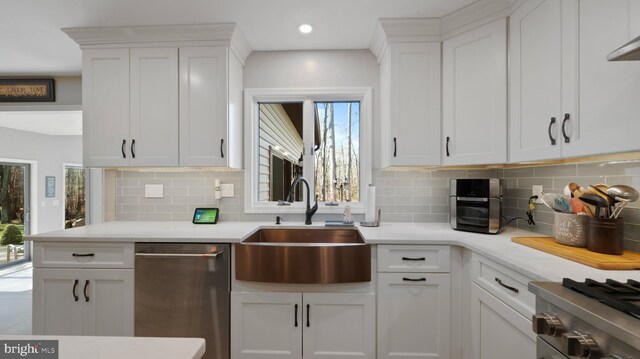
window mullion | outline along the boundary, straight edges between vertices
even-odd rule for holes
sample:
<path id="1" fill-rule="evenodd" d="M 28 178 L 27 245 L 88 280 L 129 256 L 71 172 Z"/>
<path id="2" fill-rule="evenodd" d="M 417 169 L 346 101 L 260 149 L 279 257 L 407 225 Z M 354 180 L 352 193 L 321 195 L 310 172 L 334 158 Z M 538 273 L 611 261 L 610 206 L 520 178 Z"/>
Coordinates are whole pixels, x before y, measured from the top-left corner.
<path id="1" fill-rule="evenodd" d="M 305 100 L 303 104 L 303 138 L 304 154 L 303 159 L 304 163 L 303 174 L 309 183 L 311 198 L 311 202 L 313 202 L 315 198 L 314 194 L 315 192 L 315 183 L 314 179 L 315 169 L 315 161 L 313 149 L 314 143 L 314 123 L 315 113 L 314 102 L 311 100 Z M 306 190 L 304 194 L 306 197 Z"/>

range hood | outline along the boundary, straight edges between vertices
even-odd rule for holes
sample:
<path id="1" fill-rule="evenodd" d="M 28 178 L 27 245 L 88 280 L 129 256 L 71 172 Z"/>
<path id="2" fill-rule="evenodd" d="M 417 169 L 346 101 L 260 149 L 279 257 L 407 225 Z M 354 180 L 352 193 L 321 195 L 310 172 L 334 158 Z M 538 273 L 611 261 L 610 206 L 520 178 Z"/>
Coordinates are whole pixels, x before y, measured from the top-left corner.
<path id="1" fill-rule="evenodd" d="M 640 36 L 639 36 L 607 55 L 607 61 L 640 61 Z"/>

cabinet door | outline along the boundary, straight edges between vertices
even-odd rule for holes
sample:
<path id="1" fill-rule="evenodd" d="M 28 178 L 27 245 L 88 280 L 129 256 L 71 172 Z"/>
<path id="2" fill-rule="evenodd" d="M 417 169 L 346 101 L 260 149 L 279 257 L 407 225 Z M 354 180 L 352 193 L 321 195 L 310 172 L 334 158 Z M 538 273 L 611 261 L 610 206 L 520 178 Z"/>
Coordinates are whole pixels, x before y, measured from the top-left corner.
<path id="1" fill-rule="evenodd" d="M 84 302 L 81 293 L 82 289 L 83 275 L 82 269 L 44 269 L 34 268 L 33 273 L 33 334 L 42 335 L 83 335 L 83 310 Z"/>
<path id="2" fill-rule="evenodd" d="M 381 81 L 381 86 L 389 86 L 388 90 L 381 90 L 382 94 L 389 98 L 380 100 L 385 103 L 382 118 L 383 154 L 382 158 L 383 166 L 440 165 L 441 121 L 440 116 L 441 102 L 440 98 L 441 70 L 441 43 L 395 43 L 389 46 L 389 51 L 385 57 L 381 66 L 381 76 L 390 77 Z"/>
<path id="3" fill-rule="evenodd" d="M 457 165 L 503 163 L 507 162 L 507 50 L 506 21 L 501 19 L 443 42 L 443 165 Z"/>
<path id="4" fill-rule="evenodd" d="M 251 359 L 270 358 L 274 359 L 287 358 L 302 358 L 302 293 L 248 292 L 231 292 L 231 299 L 231 359 Z"/>
<path id="5" fill-rule="evenodd" d="M 84 166 L 128 166 L 130 157 L 128 150 L 130 145 L 129 126 L 129 49 L 85 49 L 83 53 L 82 87 L 83 97 L 83 148 Z"/>
<path id="6" fill-rule="evenodd" d="M 228 157 L 227 128 L 228 111 L 227 104 L 228 92 L 227 63 L 228 49 L 223 47 L 189 47 L 180 49 L 180 166 L 226 166 Z"/>
<path id="7" fill-rule="evenodd" d="M 419 357 L 440 358 L 444 359 L 450 357 L 450 274 L 391 273 L 378 273 L 378 359 L 393 358 L 399 358 L 406 359 Z"/>
<path id="8" fill-rule="evenodd" d="M 84 280 L 79 289 L 81 301 L 84 307 L 84 335 L 113 336 L 133 336 L 134 332 L 134 273 L 133 269 L 84 269 Z"/>
<path id="9" fill-rule="evenodd" d="M 130 50 L 130 97 L 131 101 L 130 112 L 130 143 L 127 149 L 131 156 L 131 166 L 177 166 L 179 162 L 178 147 L 178 48 L 135 48 Z"/>
<path id="10" fill-rule="evenodd" d="M 529 359 L 534 359 L 536 354 L 536 337 L 531 328 L 531 321 L 524 317 L 473 282 L 471 290 L 471 333 L 474 358 L 485 359 L 510 359 L 514 358 Z"/>
<path id="11" fill-rule="evenodd" d="M 562 122 L 562 52 L 563 48 L 562 35 L 562 2 L 554 0 L 528 0 L 510 16 L 510 68 L 509 161 L 514 162 L 561 158 L 561 149 L 560 126 Z"/>
<path id="12" fill-rule="evenodd" d="M 562 149 L 565 156 L 593 155 L 640 150 L 640 102 L 637 97 L 640 92 L 640 64 L 636 61 L 609 62 L 606 58 L 607 54 L 640 34 L 638 27 L 640 20 L 640 7 L 637 0 L 605 0 L 601 1 L 579 1 L 579 113 L 565 125 L 571 141 Z"/>
<path id="13" fill-rule="evenodd" d="M 304 359 L 343 358 L 374 358 L 375 344 L 375 295 L 371 293 L 303 293 L 304 324 L 303 329 L 303 355 Z"/>

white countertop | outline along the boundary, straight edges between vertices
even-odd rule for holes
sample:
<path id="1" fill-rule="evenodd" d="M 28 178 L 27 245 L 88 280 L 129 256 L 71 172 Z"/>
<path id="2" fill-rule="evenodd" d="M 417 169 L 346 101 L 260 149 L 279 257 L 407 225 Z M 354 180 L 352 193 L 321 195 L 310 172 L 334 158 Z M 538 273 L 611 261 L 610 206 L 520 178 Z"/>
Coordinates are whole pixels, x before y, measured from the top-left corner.
<path id="1" fill-rule="evenodd" d="M 462 246 L 483 255 L 538 281 L 558 281 L 566 277 L 581 281 L 590 278 L 601 281 L 608 278 L 619 280 L 635 279 L 640 281 L 640 271 L 612 271 L 600 270 L 574 262 L 512 242 L 510 237 L 521 236 L 543 236 L 533 232 L 508 228 L 498 235 L 490 235 L 456 231 L 450 228 L 449 223 L 382 223 L 381 227 L 371 228 L 356 226 L 368 244 L 437 244 Z M 111 222 L 29 236 L 27 240 L 42 241 L 94 241 L 117 242 L 213 242 L 238 243 L 260 228 L 286 227 L 291 228 L 310 228 L 301 224 L 285 224 L 278 226 L 264 222 L 225 222 L 214 225 L 197 225 L 187 222 Z M 322 222 L 310 226 L 314 228 L 325 227 Z"/>
<path id="2" fill-rule="evenodd" d="M 110 359 L 114 358 L 123 359 L 138 359 L 142 358 L 167 359 L 199 359 L 205 354 L 205 340 L 201 338 L 158 338 L 136 337 L 111 337 L 89 336 L 59 336 L 11 335 L 0 335 L 0 340 L 58 340 L 59 357 L 66 359 L 84 359 L 88 358 L 97 359 Z"/>

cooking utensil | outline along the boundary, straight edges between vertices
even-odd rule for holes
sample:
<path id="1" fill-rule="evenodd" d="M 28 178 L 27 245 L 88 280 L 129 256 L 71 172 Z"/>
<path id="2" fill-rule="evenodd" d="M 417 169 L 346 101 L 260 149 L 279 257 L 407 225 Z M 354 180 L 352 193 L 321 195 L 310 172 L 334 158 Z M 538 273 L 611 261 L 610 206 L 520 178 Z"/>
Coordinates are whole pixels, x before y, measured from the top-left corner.
<path id="1" fill-rule="evenodd" d="M 595 206 L 594 217 L 601 218 L 601 214 L 602 208 L 607 208 L 609 203 L 605 199 L 600 196 L 595 194 L 588 193 L 583 195 L 578 199 L 587 204 Z"/>
<path id="2" fill-rule="evenodd" d="M 632 187 L 624 185 L 615 185 L 610 187 L 607 191 L 608 195 L 612 197 L 618 204 L 609 218 L 617 218 L 620 214 L 623 209 L 628 203 L 637 201 L 640 196 L 638 191 Z"/>
<path id="3" fill-rule="evenodd" d="M 603 184 L 598 184 L 596 185 L 590 185 L 588 188 L 589 192 L 592 193 L 596 194 L 600 196 L 606 200 L 608 204 L 607 208 L 609 214 L 613 214 L 613 208 L 616 202 L 617 201 L 606 192 L 607 190 L 608 192 L 608 186 L 607 186 Z"/>
<path id="4" fill-rule="evenodd" d="M 542 203 L 556 212 L 567 213 L 571 213 L 571 208 L 568 200 L 560 194 L 554 193 L 546 193 L 539 197 Z"/>
<path id="5" fill-rule="evenodd" d="M 588 213 L 587 209 L 583 202 L 582 202 L 578 199 L 574 197 L 570 201 L 571 211 L 576 214 L 583 213 Z"/>

